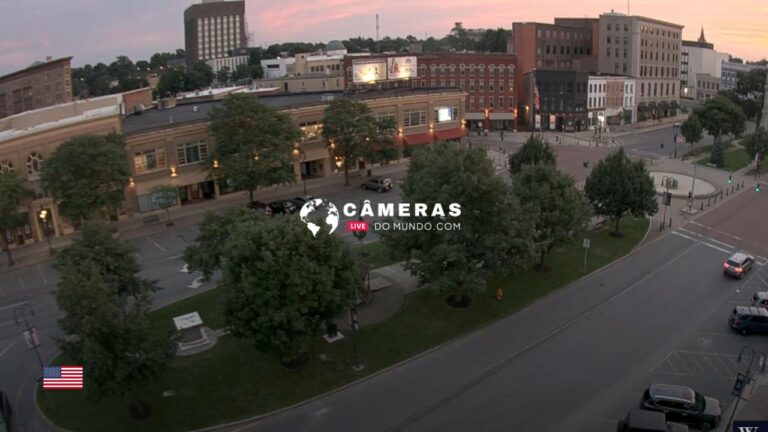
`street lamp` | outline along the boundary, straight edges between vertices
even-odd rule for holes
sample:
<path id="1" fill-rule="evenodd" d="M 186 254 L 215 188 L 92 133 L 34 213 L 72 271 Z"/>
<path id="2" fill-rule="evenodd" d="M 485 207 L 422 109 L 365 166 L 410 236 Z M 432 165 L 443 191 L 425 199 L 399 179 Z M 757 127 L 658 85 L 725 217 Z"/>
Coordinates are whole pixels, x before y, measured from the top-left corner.
<path id="1" fill-rule="evenodd" d="M 304 196 L 308 196 L 307 190 L 306 179 L 304 174 L 302 170 L 301 164 L 306 160 L 306 156 L 304 151 L 302 147 L 297 143 L 296 143 L 292 152 L 293 157 L 300 163 L 300 175 L 302 180 Z"/>
<path id="2" fill-rule="evenodd" d="M 660 226 L 659 231 L 661 232 L 665 225 L 667 208 L 669 204 L 668 204 L 671 200 L 669 197 L 670 192 L 669 191 L 669 184 L 668 180 L 672 178 L 669 176 L 663 176 L 661 182 L 662 186 L 666 186 L 666 190 L 663 197 L 664 211 L 662 220 Z"/>
<path id="3" fill-rule="evenodd" d="M 30 325 L 27 313 L 34 319 L 35 314 L 33 308 L 27 303 L 25 303 L 14 308 L 14 319 L 17 327 L 23 322 L 26 329 L 24 333 L 29 348 L 34 348 L 42 372 L 44 365 L 39 352 L 40 341 L 36 329 Z"/>
<path id="4" fill-rule="evenodd" d="M 52 255 L 52 250 L 50 236 L 50 230 L 48 224 L 48 210 L 42 209 L 39 213 L 39 218 L 41 221 L 41 226 L 48 245 L 49 255 Z"/>

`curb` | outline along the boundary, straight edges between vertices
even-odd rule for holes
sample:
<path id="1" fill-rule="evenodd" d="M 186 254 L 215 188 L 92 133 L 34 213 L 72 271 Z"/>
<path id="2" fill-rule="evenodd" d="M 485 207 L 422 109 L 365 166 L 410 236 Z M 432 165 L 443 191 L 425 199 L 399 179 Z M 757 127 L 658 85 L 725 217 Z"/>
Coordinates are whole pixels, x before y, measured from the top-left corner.
<path id="1" fill-rule="evenodd" d="M 50 429 L 57 432 L 76 432 L 71 430 L 63 428 L 55 424 L 48 418 L 40 407 L 37 398 L 38 391 L 40 391 L 40 386 L 36 384 L 35 390 L 33 394 L 34 403 L 37 414 L 39 415 Z"/>

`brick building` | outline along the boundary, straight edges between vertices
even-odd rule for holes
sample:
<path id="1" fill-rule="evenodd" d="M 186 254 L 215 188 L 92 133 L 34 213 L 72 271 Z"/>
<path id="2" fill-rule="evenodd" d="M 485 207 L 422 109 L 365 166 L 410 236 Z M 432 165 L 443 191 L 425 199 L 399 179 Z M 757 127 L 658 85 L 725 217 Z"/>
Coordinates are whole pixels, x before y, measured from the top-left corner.
<path id="1" fill-rule="evenodd" d="M 45 62 L 37 62 L 26 68 L 0 77 L 0 118 L 57 104 L 66 103 L 72 101 L 71 70 L 71 57 L 62 58 L 53 60 L 49 57 Z"/>
<path id="2" fill-rule="evenodd" d="M 546 70 L 534 69 L 524 75 L 523 82 L 524 91 L 521 106 L 521 118 L 525 115 L 527 125 L 533 121 L 537 130 L 576 131 L 586 130 L 588 126 L 587 100 L 588 96 L 588 73 L 569 70 Z M 539 93 L 539 109 L 535 108 L 533 95 L 534 81 Z"/>
<path id="3" fill-rule="evenodd" d="M 347 56 L 344 61 L 345 79 L 345 88 L 360 91 L 370 91 L 376 89 L 406 87 L 433 88 L 457 88 L 466 92 L 466 112 L 465 119 L 470 130 L 499 129 L 511 130 L 516 128 L 515 116 L 516 96 L 514 91 L 515 83 L 516 59 L 514 55 L 502 53 L 439 53 L 412 55 L 417 63 L 417 74 L 407 79 L 381 79 L 360 83 L 353 78 L 353 65 L 362 62 L 369 64 L 379 61 L 386 63 L 388 59 L 401 58 L 410 56 L 371 56 L 361 57 Z"/>
<path id="4" fill-rule="evenodd" d="M 508 42 L 508 51 L 517 57 L 517 68 L 515 93 L 519 95 L 530 93 L 531 89 L 525 87 L 524 75 L 535 69 L 554 71 L 593 72 L 597 70 L 597 53 L 599 44 L 598 29 L 598 20 L 587 18 L 556 18 L 554 24 L 544 23 L 513 23 L 513 29 L 512 36 Z M 522 98 L 518 98 L 517 108 L 519 121 L 525 125 L 530 125 L 530 116 L 523 113 L 526 104 L 522 104 Z"/>

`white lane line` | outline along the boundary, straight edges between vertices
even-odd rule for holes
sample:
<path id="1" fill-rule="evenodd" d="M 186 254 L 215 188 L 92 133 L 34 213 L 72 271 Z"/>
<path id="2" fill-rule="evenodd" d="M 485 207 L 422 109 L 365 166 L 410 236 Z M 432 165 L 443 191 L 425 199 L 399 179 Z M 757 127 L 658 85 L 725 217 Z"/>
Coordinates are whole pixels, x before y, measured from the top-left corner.
<path id="1" fill-rule="evenodd" d="M 698 225 L 705 228 L 709 230 L 713 229 L 712 228 L 702 224 L 696 221 L 691 221 L 692 224 Z"/>
<path id="2" fill-rule="evenodd" d="M 725 243 L 704 235 L 691 231 L 688 230 L 684 228 L 679 228 L 677 229 L 691 234 L 715 243 L 717 243 L 728 248 L 733 249 L 737 249 L 735 246 Z M 720 231 L 715 231 L 722 234 L 728 235 L 729 234 L 718 232 Z M 736 238 L 740 240 L 742 239 L 738 238 Z"/>
<path id="3" fill-rule="evenodd" d="M 673 230 L 672 234 L 673 234 L 686 238 L 690 240 L 695 241 L 701 244 L 717 250 L 723 252 L 727 254 L 731 254 L 733 251 L 733 249 L 729 250 L 720 247 L 703 241 L 699 239 L 694 238 L 678 232 Z"/>
<path id="4" fill-rule="evenodd" d="M 0 310 L 3 310 L 17 307 L 25 304 L 29 302 L 25 301 L 22 301 L 24 302 L 20 302 L 5 306 L 1 307 L 0 306 Z"/>
<path id="5" fill-rule="evenodd" d="M 6 348 L 1 351 L 0 352 L 0 357 L 2 357 L 16 342 L 15 340 L 11 342 Z"/>
<path id="6" fill-rule="evenodd" d="M 146 237 L 146 239 L 156 247 L 162 251 L 165 252 L 167 252 L 167 250 L 161 246 L 149 237 Z"/>
<path id="7" fill-rule="evenodd" d="M 48 281 L 43 272 L 39 264 L 35 266 L 36 267 L 44 283 L 47 284 L 48 282 Z"/>

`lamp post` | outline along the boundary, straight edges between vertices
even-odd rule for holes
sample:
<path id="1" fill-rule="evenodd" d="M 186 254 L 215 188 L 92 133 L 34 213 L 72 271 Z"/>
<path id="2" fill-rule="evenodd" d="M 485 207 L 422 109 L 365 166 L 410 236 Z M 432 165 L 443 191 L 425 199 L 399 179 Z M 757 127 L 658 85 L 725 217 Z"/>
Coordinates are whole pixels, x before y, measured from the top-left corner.
<path id="1" fill-rule="evenodd" d="M 29 314 L 33 319 L 35 315 L 33 308 L 27 302 L 14 308 L 14 319 L 17 327 L 23 322 L 24 326 L 26 330 L 24 334 L 29 348 L 34 348 L 42 373 L 44 365 L 38 349 L 40 344 L 38 335 L 36 330 L 32 325 L 31 327 L 27 314 Z"/>
<path id="2" fill-rule="evenodd" d="M 41 225 L 43 232 L 43 234 L 46 239 L 48 245 L 49 255 L 53 254 L 52 253 L 52 248 L 50 238 L 50 232 L 48 224 L 48 210 L 42 209 L 39 213 L 39 218 L 41 221 Z"/>
<path id="3" fill-rule="evenodd" d="M 300 164 L 300 170 L 299 168 L 301 178 L 303 185 L 303 194 L 305 197 L 308 195 L 307 190 L 306 179 L 304 174 L 302 170 L 301 164 L 306 160 L 306 156 L 304 151 L 302 147 L 298 144 L 296 144 L 292 153 L 297 160 Z"/>
<path id="4" fill-rule="evenodd" d="M 738 361 L 740 364 L 745 353 L 749 353 L 750 359 L 746 373 L 744 377 L 737 377 L 737 381 L 731 394 L 736 398 L 736 403 L 726 427 L 729 429 L 733 421 L 739 405 L 742 398 L 744 387 L 754 380 L 752 368 L 754 360 L 758 358 L 758 373 L 764 373 L 766 369 L 766 359 L 768 356 L 763 352 L 755 350 L 749 346 L 744 346 L 741 350 L 738 356 Z M 744 378 L 743 383 L 739 383 L 739 378 Z"/>
<path id="5" fill-rule="evenodd" d="M 664 210 L 663 217 L 661 222 L 659 231 L 662 231 L 665 225 L 667 208 L 668 207 L 669 185 L 668 179 L 672 178 L 668 176 L 663 176 L 661 182 L 662 186 L 666 186 L 666 191 L 663 198 Z"/>

